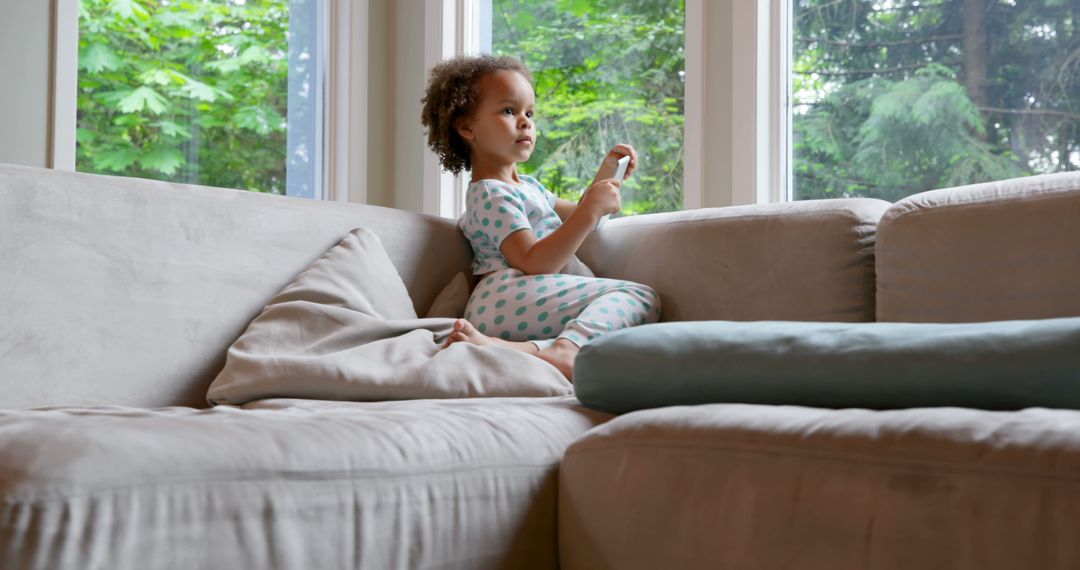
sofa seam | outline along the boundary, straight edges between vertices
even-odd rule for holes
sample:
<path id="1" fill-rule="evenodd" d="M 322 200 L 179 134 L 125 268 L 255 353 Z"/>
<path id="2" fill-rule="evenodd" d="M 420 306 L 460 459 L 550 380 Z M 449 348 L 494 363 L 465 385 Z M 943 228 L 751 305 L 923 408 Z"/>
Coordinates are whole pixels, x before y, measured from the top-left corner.
<path id="1" fill-rule="evenodd" d="M 790 456 L 819 461 L 886 468 L 903 467 L 913 468 L 928 467 L 945 470 L 959 474 L 974 475 L 991 475 L 1005 477 L 1039 479 L 1051 479 L 1063 482 L 1073 482 L 1080 481 L 1080 476 L 1072 476 L 1006 469 L 990 469 L 923 459 L 907 460 L 896 457 L 882 457 L 863 454 L 848 454 L 824 452 L 814 452 L 787 447 L 769 446 L 712 445 L 704 446 L 672 441 L 668 442 L 634 443 L 628 445 L 606 446 L 596 444 L 587 448 L 569 449 L 564 457 L 564 462 L 573 456 L 633 450 L 662 450 L 679 449 L 713 453 L 733 452 L 745 455 L 772 456 Z"/>

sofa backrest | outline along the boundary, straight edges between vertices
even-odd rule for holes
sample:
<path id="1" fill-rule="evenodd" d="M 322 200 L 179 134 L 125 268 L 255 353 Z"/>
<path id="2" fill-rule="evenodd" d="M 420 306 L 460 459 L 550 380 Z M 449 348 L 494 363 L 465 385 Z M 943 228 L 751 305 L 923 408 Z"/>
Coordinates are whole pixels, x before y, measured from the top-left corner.
<path id="1" fill-rule="evenodd" d="M 1080 172 L 1027 177 L 921 193 L 896 202 L 884 215 L 878 227 L 877 262 L 877 319 L 883 321 L 922 322 L 963 322 L 1080 316 Z"/>
<path id="2" fill-rule="evenodd" d="M 456 272 L 468 270 L 472 252 L 453 221 L 386 208 L 315 201 L 214 188 L 0 165 L 0 408 L 70 405 L 119 404 L 148 407 L 175 405 L 205 406 L 205 390 L 223 365 L 226 350 L 274 294 L 355 227 L 368 227 L 380 237 L 421 315 Z"/>
<path id="3" fill-rule="evenodd" d="M 890 203 L 871 199 L 833 199 L 762 205 L 704 209 L 621 218 L 610 222 L 584 244 L 579 256 L 600 276 L 626 279 L 650 285 L 661 295 L 662 321 L 725 320 L 874 321 L 874 249 L 876 224 Z"/>

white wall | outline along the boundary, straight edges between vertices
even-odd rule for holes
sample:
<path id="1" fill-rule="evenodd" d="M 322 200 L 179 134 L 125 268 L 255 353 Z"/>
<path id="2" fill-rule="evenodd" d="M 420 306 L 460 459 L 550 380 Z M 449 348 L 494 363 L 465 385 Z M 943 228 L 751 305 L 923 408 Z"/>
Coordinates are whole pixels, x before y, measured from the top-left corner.
<path id="1" fill-rule="evenodd" d="M 0 162 L 39 167 L 46 167 L 48 163 L 50 41 L 51 19 L 51 2 L 44 0 L 0 0 Z"/>
<path id="2" fill-rule="evenodd" d="M 369 61 L 367 198 L 369 203 L 420 212 L 422 205 L 422 165 L 425 142 L 420 121 L 420 102 L 426 82 L 424 59 L 424 0 L 370 0 L 369 5 Z M 50 3 L 43 0 L 2 0 L 4 17 L 0 19 L 0 107 L 0 162 L 46 167 L 49 124 Z M 741 138 L 732 131 L 732 26 L 733 3 L 707 1 L 706 65 L 710 70 L 705 90 L 708 95 L 704 147 L 707 167 L 702 206 L 725 206 L 734 203 L 732 186 L 733 177 L 732 150 Z"/>

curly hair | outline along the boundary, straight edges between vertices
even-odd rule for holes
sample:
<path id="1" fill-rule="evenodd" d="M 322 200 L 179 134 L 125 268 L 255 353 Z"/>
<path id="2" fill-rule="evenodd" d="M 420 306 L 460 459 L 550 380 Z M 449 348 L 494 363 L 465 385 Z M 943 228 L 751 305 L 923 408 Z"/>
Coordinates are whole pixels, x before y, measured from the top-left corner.
<path id="1" fill-rule="evenodd" d="M 431 70 L 425 94 L 421 101 L 423 105 L 421 120 L 424 127 L 428 146 L 437 154 L 444 169 L 455 174 L 471 168 L 471 159 L 468 145 L 455 129 L 459 121 L 472 115 L 480 98 L 477 82 L 482 76 L 499 71 L 516 71 L 532 83 L 532 77 L 526 65 L 514 57 L 483 54 L 475 56 L 460 56 L 440 62 Z"/>

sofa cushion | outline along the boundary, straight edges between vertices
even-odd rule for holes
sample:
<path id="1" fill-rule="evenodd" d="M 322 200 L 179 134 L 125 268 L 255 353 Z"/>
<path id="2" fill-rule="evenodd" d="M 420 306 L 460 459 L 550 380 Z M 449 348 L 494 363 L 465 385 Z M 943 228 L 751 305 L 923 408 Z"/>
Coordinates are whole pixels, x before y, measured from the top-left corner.
<path id="1" fill-rule="evenodd" d="M 47 568 L 51 569 L 240 568 L 556 568 L 555 471 L 568 444 L 610 416 L 581 408 L 573 398 L 496 398 L 372 403 L 271 400 L 238 407 L 142 409 L 119 407 L 0 412 L 0 568 Z"/>
<path id="2" fill-rule="evenodd" d="M 462 342 L 443 349 L 441 345 L 452 330 L 454 318 L 417 319 L 405 287 L 375 234 L 363 228 L 353 231 L 282 290 L 229 349 L 225 366 L 208 390 L 207 399 L 216 404 L 242 404 L 252 400 L 275 397 L 373 401 L 381 400 L 499 396 L 558 396 L 572 393 L 571 384 L 553 365 L 523 352 L 497 346 L 479 346 Z"/>
<path id="3" fill-rule="evenodd" d="M 876 255 L 877 291 L 877 321 L 928 322 L 963 322 L 1080 316 L 1080 171 L 1028 177 L 920 193 L 899 201 L 884 214 L 879 225 Z"/>
<path id="4" fill-rule="evenodd" d="M 962 406 L 993 409 L 1014 409 L 1032 406 L 1080 408 L 1080 318 L 952 324 L 876 323 L 727 322 L 723 321 L 654 324 L 626 329 L 606 336 L 582 348 L 575 363 L 576 393 L 584 405 L 615 413 L 670 405 L 732 402 L 840 407 L 894 408 L 928 406 Z"/>
<path id="5" fill-rule="evenodd" d="M 725 404 L 643 410 L 624 415 L 590 431 L 569 448 L 559 471 L 559 526 L 561 567 L 565 570 L 679 568 L 684 570 L 730 568 L 825 570 L 894 570 L 931 568 L 956 570 L 1075 569 L 1080 554 L 1080 411 L 1029 409 L 1014 413 L 951 408 L 875 411 Z"/>

